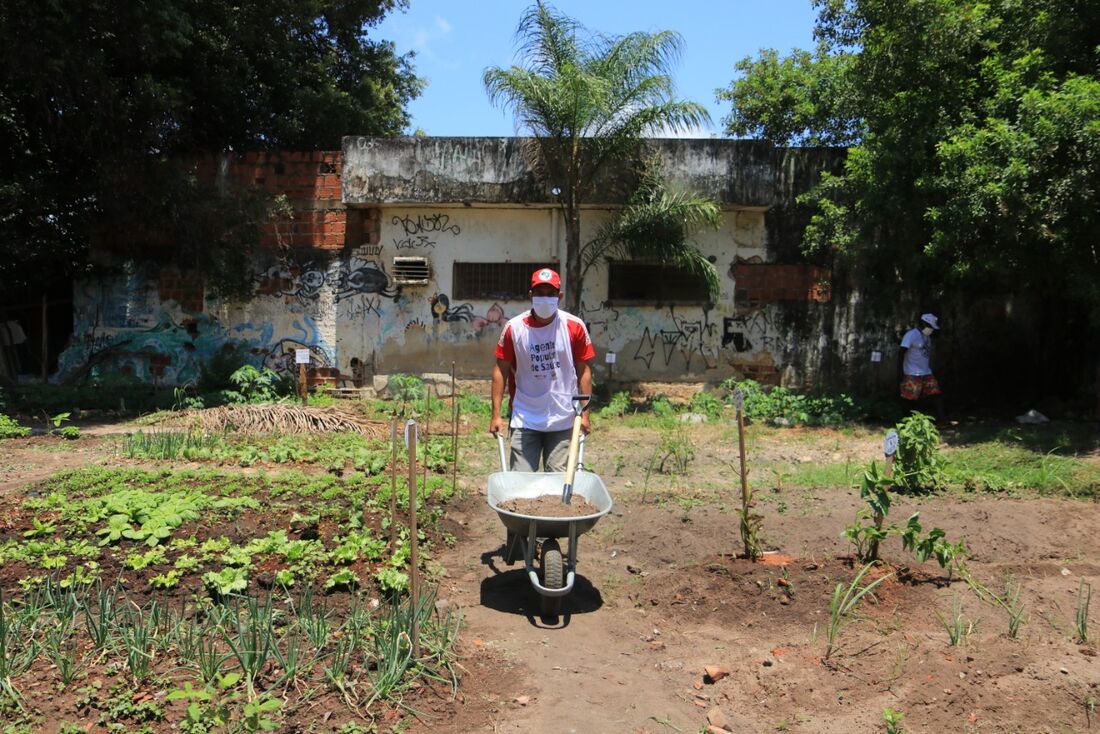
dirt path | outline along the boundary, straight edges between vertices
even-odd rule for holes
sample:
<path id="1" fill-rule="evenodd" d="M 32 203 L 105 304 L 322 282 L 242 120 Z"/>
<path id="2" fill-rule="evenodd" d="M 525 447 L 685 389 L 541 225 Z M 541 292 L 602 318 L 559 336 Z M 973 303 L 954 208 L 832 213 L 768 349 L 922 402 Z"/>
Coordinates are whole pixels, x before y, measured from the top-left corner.
<path id="1" fill-rule="evenodd" d="M 43 480 L 62 470 L 110 463 L 112 442 L 104 436 L 117 432 L 105 428 L 94 434 L 86 435 L 76 441 L 66 441 L 55 436 L 40 435 L 22 439 L 7 439 L 0 444 L 0 496 L 26 484 Z"/>

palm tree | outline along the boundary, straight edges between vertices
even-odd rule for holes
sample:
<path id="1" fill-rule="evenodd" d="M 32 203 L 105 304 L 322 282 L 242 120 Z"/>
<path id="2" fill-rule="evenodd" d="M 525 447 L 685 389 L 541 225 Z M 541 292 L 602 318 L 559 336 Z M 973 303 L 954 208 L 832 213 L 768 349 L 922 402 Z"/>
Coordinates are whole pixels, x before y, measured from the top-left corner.
<path id="1" fill-rule="evenodd" d="M 525 11 L 516 31 L 523 63 L 509 68 L 489 67 L 482 78 L 491 102 L 513 112 L 519 130 L 532 136 L 534 170 L 544 182 L 558 189 L 566 233 L 567 309 L 578 311 L 584 271 L 580 238 L 580 206 L 590 194 L 599 174 L 609 165 L 637 158 L 643 137 L 657 133 L 686 131 L 710 120 L 706 110 L 697 103 L 675 99 L 669 70 L 682 51 L 682 38 L 674 32 L 633 33 L 617 38 L 589 32 L 585 27 L 540 0 Z"/>

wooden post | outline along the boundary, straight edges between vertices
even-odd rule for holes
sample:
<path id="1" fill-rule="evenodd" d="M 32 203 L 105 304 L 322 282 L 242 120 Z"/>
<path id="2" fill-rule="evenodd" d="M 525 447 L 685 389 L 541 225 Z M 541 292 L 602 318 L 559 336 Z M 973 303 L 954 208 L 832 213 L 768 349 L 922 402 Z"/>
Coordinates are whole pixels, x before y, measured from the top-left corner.
<path id="1" fill-rule="evenodd" d="M 397 421 L 396 416 L 391 418 L 391 487 L 389 541 L 392 550 L 396 542 L 396 526 L 397 522 L 396 487 L 397 465 L 397 453 L 396 430 Z"/>
<path id="2" fill-rule="evenodd" d="M 898 434 L 892 430 L 887 433 L 883 446 L 885 466 L 884 473 L 885 478 L 892 479 L 894 461 L 898 443 Z M 873 561 L 878 559 L 879 540 L 876 538 L 871 540 L 868 551 L 869 558 Z M 881 531 L 885 518 L 881 511 L 875 510 L 873 520 L 877 531 Z"/>
<path id="3" fill-rule="evenodd" d="M 417 428 L 416 422 L 410 419 L 406 424 L 405 434 L 408 450 L 408 461 L 409 465 L 408 476 L 410 544 L 410 606 L 412 614 L 411 645 L 414 659 L 419 658 L 418 632 L 419 588 L 417 511 L 417 471 L 416 462 Z"/>
<path id="4" fill-rule="evenodd" d="M 48 310 L 47 295 L 43 292 L 41 302 L 41 379 L 45 383 L 48 376 L 48 327 L 47 314 Z"/>
<path id="5" fill-rule="evenodd" d="M 308 405 L 307 375 L 306 364 L 302 363 L 299 363 L 299 392 L 303 405 Z"/>
<path id="6" fill-rule="evenodd" d="M 749 493 L 747 480 L 746 453 L 744 437 L 744 421 L 742 407 L 739 400 L 736 410 L 736 415 L 738 430 L 738 434 L 740 469 L 740 477 L 742 500 L 742 510 L 747 521 L 749 510 Z M 746 559 L 754 560 L 753 550 L 750 546 L 748 537 L 744 537 Z"/>
<path id="7" fill-rule="evenodd" d="M 457 444 L 458 406 L 456 397 L 455 378 L 455 362 L 452 360 L 451 371 L 452 425 L 452 497 L 456 489 L 456 481 L 458 457 Z"/>

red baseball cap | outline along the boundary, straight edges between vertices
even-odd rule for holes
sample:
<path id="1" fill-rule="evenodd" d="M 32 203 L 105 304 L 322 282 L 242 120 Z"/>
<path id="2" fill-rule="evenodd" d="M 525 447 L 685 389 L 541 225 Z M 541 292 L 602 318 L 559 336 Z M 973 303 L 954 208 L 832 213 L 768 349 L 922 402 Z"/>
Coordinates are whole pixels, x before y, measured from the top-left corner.
<path id="1" fill-rule="evenodd" d="M 530 287 L 533 288 L 539 285 L 547 284 L 552 286 L 556 289 L 560 291 L 560 286 L 561 282 L 559 274 L 553 270 L 548 268 L 544 268 L 536 271 L 532 274 Z"/>

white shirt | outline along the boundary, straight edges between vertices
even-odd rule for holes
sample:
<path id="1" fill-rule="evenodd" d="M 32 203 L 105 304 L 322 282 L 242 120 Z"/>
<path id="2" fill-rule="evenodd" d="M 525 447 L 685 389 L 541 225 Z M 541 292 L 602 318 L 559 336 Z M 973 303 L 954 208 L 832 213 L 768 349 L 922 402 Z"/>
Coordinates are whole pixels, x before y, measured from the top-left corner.
<path id="1" fill-rule="evenodd" d="M 578 349 L 580 359 L 590 358 L 592 345 L 583 321 L 569 313 L 558 311 L 555 319 L 545 326 L 535 327 L 528 323 L 530 314 L 526 312 L 510 320 L 502 333 L 498 347 L 498 359 L 505 346 L 504 342 L 509 340 L 515 363 L 515 391 L 511 407 L 511 426 L 545 432 L 571 429 L 575 415 L 571 397 L 579 391 L 573 350 Z"/>
<path id="2" fill-rule="evenodd" d="M 901 342 L 901 347 L 909 350 L 905 353 L 903 363 L 903 374 L 910 376 L 925 376 L 933 374 L 930 365 L 931 337 L 925 336 L 921 330 L 916 327 L 906 332 Z"/>

